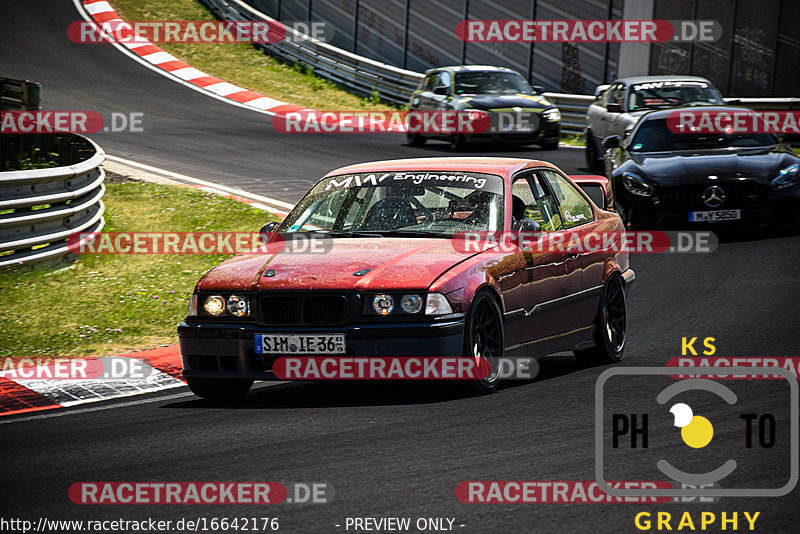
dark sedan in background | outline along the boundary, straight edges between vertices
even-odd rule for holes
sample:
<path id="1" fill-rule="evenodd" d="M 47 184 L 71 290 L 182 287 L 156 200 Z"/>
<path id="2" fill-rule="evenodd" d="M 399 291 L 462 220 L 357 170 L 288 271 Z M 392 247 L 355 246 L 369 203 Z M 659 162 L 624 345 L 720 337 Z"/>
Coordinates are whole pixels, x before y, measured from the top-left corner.
<path id="1" fill-rule="evenodd" d="M 770 133 L 676 133 L 669 128 L 667 120 L 674 109 L 650 112 L 641 118 L 629 136 L 623 139 L 616 135 L 604 139 L 606 175 L 612 183 L 616 209 L 629 227 L 660 226 L 694 226 L 705 223 L 738 223 L 751 227 L 758 225 L 792 226 L 800 223 L 800 158 Z M 749 112 L 743 108 L 712 107 L 709 112 L 730 111 Z"/>
<path id="2" fill-rule="evenodd" d="M 426 71 L 425 77 L 418 88 L 411 96 L 408 107 L 410 112 L 455 111 L 484 111 L 495 116 L 501 113 L 526 118 L 525 123 L 508 121 L 497 124 L 494 120 L 492 130 L 480 133 L 408 133 L 407 142 L 413 146 L 422 145 L 430 138 L 448 141 L 454 151 L 463 150 L 471 143 L 483 143 L 496 142 L 523 145 L 536 144 L 547 150 L 558 149 L 561 114 L 555 104 L 539 94 L 545 90 L 538 86 L 531 87 L 522 75 L 508 68 L 476 65 L 472 66 L 447 66 Z"/>

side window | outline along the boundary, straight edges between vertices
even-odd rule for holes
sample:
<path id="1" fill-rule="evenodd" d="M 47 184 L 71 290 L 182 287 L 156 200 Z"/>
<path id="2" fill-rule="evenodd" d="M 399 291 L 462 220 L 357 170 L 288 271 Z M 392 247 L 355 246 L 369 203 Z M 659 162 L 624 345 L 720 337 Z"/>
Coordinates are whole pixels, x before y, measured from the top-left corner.
<path id="1" fill-rule="evenodd" d="M 438 78 L 436 82 L 436 86 L 444 86 L 450 88 L 452 81 L 452 77 L 449 71 L 440 71 L 438 74 Z"/>
<path id="2" fill-rule="evenodd" d="M 607 88 L 600 98 L 599 104 L 604 107 L 605 107 L 608 101 L 609 101 L 609 97 L 612 92 L 616 86 L 618 84 L 613 84 L 608 88 Z"/>
<path id="3" fill-rule="evenodd" d="M 427 75 L 424 82 L 422 90 L 427 91 L 432 91 L 435 85 L 436 81 L 438 77 L 438 72 L 434 72 Z"/>
<path id="4" fill-rule="evenodd" d="M 568 180 L 558 173 L 553 171 L 545 170 L 542 173 L 558 203 L 561 216 L 563 220 L 564 228 L 572 228 L 594 220 L 594 215 L 593 210 L 590 204 L 580 192 Z"/>
<path id="5" fill-rule="evenodd" d="M 542 232 L 550 232 L 564 229 L 556 200 L 545 186 L 540 182 L 541 178 L 534 174 L 524 177 L 520 177 L 512 183 L 512 195 L 520 200 L 512 200 L 512 215 L 516 220 L 531 219 L 539 223 Z"/>
<path id="6" fill-rule="evenodd" d="M 621 82 L 611 87 L 608 91 L 608 96 L 607 103 L 615 103 L 623 106 L 624 86 Z"/>

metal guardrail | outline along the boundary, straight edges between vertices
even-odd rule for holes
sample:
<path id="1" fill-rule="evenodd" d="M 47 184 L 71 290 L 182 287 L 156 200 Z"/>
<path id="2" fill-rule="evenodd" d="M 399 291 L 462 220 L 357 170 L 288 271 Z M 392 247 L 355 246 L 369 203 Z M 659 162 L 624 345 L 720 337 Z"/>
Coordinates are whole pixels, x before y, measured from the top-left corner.
<path id="1" fill-rule="evenodd" d="M 341 85 L 358 95 L 367 97 L 377 90 L 381 99 L 399 105 L 406 105 L 410 94 L 418 86 L 423 77 L 422 74 L 396 67 L 360 56 L 302 34 L 291 27 L 286 27 L 288 39 L 272 44 L 256 44 L 269 54 L 288 62 L 301 65 L 312 71 L 317 75 Z M 239 0 L 201 0 L 212 12 L 220 20 L 275 21 L 274 19 Z"/>
<path id="2" fill-rule="evenodd" d="M 287 34 L 290 38 L 274 44 L 257 44 L 267 53 L 285 61 L 302 65 L 321 77 L 332 81 L 361 96 L 370 96 L 375 89 L 382 100 L 400 105 L 406 105 L 411 95 L 425 75 L 366 58 L 301 34 L 292 28 L 286 27 Z M 543 96 L 553 101 L 562 113 L 562 133 L 583 134 L 586 123 L 585 119 L 588 106 L 595 100 L 595 96 L 545 92 Z M 274 21 L 276 20 L 250 6 L 242 0 L 200 0 L 221 20 Z M 773 109 L 781 110 L 800 109 L 800 98 L 727 98 L 729 103 L 760 110 Z"/>
<path id="3" fill-rule="evenodd" d="M 376 89 L 381 99 L 399 105 L 406 105 L 412 93 L 424 78 L 423 74 L 403 69 L 366 58 L 301 34 L 292 28 L 286 27 L 290 38 L 274 44 L 257 44 L 267 53 L 284 61 L 302 65 L 321 77 L 334 82 L 361 96 L 371 96 Z M 591 96 L 556 93 L 543 93 L 545 97 L 553 101 L 562 112 L 562 133 L 582 134 L 587 105 L 595 99 Z M 201 0 L 219 20 L 275 21 L 276 20 L 240 0 Z"/>
<path id="4" fill-rule="evenodd" d="M 0 110 L 7 111 L 17 110 L 22 111 L 37 110 L 41 109 L 41 85 L 35 82 L 31 82 L 27 80 L 16 80 L 5 78 L 0 78 Z"/>
<path id="5" fill-rule="evenodd" d="M 69 253 L 67 239 L 72 233 L 100 231 L 104 225 L 103 215 L 105 208 L 101 199 L 106 191 L 103 182 L 106 175 L 100 166 L 105 159 L 105 154 L 101 148 L 88 138 L 71 134 L 40 136 L 43 151 L 59 150 L 73 160 L 72 164 L 53 168 L 0 172 L 0 267 L 31 264 L 40 262 L 64 260 Z"/>

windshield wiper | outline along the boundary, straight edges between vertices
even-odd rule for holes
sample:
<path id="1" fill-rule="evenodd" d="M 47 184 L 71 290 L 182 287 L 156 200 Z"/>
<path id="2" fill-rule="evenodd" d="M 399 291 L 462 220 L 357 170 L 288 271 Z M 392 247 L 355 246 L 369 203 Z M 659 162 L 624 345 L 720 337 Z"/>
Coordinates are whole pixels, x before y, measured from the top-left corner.
<path id="1" fill-rule="evenodd" d="M 407 230 L 400 229 L 396 230 L 379 231 L 382 236 L 418 237 L 450 238 L 450 235 L 432 231 L 422 230 Z"/>
<path id="2" fill-rule="evenodd" d="M 332 230 L 312 230 L 308 232 L 316 233 L 324 235 L 328 235 L 332 237 L 385 237 L 381 234 L 376 232 L 362 231 L 354 231 Z"/>

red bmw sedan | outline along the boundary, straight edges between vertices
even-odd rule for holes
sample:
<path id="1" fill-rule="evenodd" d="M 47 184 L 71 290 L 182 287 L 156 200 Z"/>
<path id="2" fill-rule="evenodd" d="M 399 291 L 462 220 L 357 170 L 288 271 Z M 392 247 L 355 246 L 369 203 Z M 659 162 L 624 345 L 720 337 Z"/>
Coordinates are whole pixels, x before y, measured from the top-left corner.
<path id="1" fill-rule="evenodd" d="M 239 254 L 206 273 L 197 284 L 185 319 L 178 327 L 184 375 L 192 391 L 200 397 L 222 399 L 245 395 L 255 380 L 278 380 L 272 368 L 277 358 L 289 356 L 486 358 L 493 368 L 485 377 L 469 383 L 478 393 L 494 392 L 501 378 L 496 368 L 500 358 L 535 357 L 570 350 L 581 360 L 618 362 L 624 353 L 627 319 L 625 293 L 634 278 L 627 252 L 618 250 L 586 250 L 565 245 L 596 234 L 624 232 L 620 216 L 603 208 L 611 204 L 611 188 L 602 176 L 582 176 L 571 179 L 551 163 L 525 159 L 468 157 L 411 159 L 364 163 L 338 169 L 323 177 L 282 221 L 261 228 L 269 240 L 325 239 L 319 254 L 285 249 Z"/>

